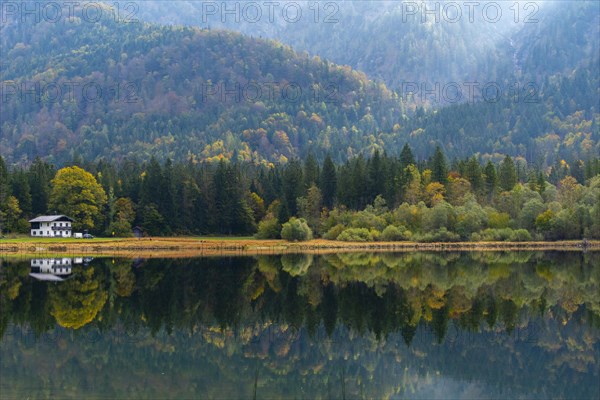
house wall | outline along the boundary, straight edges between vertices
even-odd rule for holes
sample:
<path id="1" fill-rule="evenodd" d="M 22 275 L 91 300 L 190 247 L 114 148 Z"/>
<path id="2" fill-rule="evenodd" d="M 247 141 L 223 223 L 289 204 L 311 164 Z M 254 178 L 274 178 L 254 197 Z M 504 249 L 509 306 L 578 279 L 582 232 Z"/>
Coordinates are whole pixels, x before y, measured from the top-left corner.
<path id="1" fill-rule="evenodd" d="M 71 237 L 72 233 L 72 226 L 71 222 L 61 221 L 57 222 L 39 222 L 39 228 L 35 229 L 31 229 L 31 236 L 36 237 Z M 58 229 L 52 229 L 54 228 L 60 228 Z"/>

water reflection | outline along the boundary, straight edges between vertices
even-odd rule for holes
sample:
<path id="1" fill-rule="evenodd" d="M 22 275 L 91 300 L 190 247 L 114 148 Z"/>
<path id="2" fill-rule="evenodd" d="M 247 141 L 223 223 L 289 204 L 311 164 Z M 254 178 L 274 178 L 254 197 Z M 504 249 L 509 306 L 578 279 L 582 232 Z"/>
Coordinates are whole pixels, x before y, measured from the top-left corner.
<path id="1" fill-rule="evenodd" d="M 61 258 L 36 258 L 30 260 L 31 270 L 29 276 L 42 281 L 61 282 L 71 277 L 72 275 L 72 268 L 73 264 L 79 264 L 88 265 L 93 258 L 85 257 L 87 258 L 80 257 L 72 258 L 65 257 Z"/>
<path id="2" fill-rule="evenodd" d="M 317 398 L 544 398 L 548 397 L 597 398 L 600 393 L 598 367 L 600 348 L 600 254 L 596 253 L 489 253 L 338 254 L 323 256 L 299 255 L 163 260 L 98 259 L 80 264 L 72 260 L 70 279 L 54 283 L 32 280 L 33 261 L 2 260 L 0 300 L 1 369 L 0 398 L 32 394 L 76 398 L 84 392 L 106 397 L 243 398 Z"/>

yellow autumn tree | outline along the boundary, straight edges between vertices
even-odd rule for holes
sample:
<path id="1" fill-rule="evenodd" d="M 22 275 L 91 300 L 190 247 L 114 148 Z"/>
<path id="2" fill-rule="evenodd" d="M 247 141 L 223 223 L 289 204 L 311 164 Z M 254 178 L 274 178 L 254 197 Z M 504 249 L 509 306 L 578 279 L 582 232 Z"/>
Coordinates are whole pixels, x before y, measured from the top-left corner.
<path id="1" fill-rule="evenodd" d="M 107 201 L 107 196 L 102 186 L 98 183 L 93 175 L 79 167 L 74 166 L 64 168 L 58 171 L 51 183 L 52 187 L 50 195 L 48 208 L 51 212 L 55 212 L 66 215 L 74 219 L 73 228 L 77 230 L 80 229 L 92 229 L 100 224 L 102 217 L 102 210 Z"/>

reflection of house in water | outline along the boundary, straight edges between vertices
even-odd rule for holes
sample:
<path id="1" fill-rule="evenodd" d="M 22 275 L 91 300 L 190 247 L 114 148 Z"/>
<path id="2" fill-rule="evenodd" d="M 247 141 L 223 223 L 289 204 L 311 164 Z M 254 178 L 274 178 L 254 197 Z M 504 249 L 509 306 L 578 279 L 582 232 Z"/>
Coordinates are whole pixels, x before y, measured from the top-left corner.
<path id="1" fill-rule="evenodd" d="M 29 275 L 36 279 L 46 281 L 63 281 L 72 275 L 72 266 L 75 264 L 81 264 L 86 265 L 93 259 L 89 258 L 45 258 L 39 259 L 31 259 L 31 272 Z"/>

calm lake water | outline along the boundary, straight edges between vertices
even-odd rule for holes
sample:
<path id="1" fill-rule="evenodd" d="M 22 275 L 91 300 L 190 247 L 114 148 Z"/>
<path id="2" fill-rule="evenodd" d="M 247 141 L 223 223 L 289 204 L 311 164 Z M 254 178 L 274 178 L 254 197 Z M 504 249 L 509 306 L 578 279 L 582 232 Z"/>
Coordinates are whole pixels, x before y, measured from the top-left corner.
<path id="1" fill-rule="evenodd" d="M 600 399 L 600 253 L 523 252 L 485 253 L 451 253 L 296 255 L 213 258 L 133 260 L 119 259 L 0 259 L 0 398 L 117 398 L 312 399 L 551 398 Z"/>

